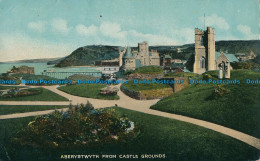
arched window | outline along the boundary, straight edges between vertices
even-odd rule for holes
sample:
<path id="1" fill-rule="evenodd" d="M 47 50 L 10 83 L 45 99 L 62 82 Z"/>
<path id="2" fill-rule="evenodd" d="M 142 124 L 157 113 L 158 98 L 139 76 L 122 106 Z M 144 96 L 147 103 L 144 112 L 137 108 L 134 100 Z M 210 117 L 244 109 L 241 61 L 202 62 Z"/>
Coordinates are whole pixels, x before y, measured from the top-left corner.
<path id="1" fill-rule="evenodd" d="M 205 68 L 205 59 L 206 58 L 202 57 L 200 59 L 200 68 Z"/>
<path id="2" fill-rule="evenodd" d="M 201 36 L 200 43 L 201 46 L 205 45 L 204 44 L 204 36 Z"/>

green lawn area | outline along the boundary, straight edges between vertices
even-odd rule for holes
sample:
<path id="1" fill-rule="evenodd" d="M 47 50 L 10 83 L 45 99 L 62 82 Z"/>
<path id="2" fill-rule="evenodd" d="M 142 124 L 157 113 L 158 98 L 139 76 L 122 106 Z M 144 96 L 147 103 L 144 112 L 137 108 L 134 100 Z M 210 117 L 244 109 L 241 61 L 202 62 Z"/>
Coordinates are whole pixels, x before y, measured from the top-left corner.
<path id="1" fill-rule="evenodd" d="M 256 80 L 260 78 L 260 73 L 252 71 L 246 70 L 232 70 L 231 73 L 231 80 L 239 79 L 241 83 L 238 85 L 224 85 L 223 87 L 229 91 L 222 96 L 217 97 L 213 97 L 213 92 L 217 85 L 208 84 L 198 85 L 190 85 L 190 87 L 161 100 L 156 104 L 151 107 L 153 109 L 187 116 L 204 120 L 215 123 L 240 131 L 256 137 L 260 138 L 260 91 L 259 85 L 255 84 L 255 85 L 245 83 L 246 79 Z M 208 72 L 215 79 L 217 75 L 217 72 Z"/>
<path id="2" fill-rule="evenodd" d="M 53 92 L 43 88 L 33 88 L 35 89 L 39 89 L 43 91 L 39 94 L 32 95 L 26 96 L 17 97 L 11 98 L 1 98 L 0 96 L 0 101 L 68 101 L 68 99 L 57 94 Z"/>
<path id="3" fill-rule="evenodd" d="M 139 136 L 133 140 L 123 143 L 93 147 L 86 149 L 81 148 L 77 149 L 73 149 L 69 148 L 65 149 L 41 149 L 25 147 L 20 147 L 9 143 L 9 138 L 15 133 L 34 119 L 33 117 L 14 119 L 0 120 L 0 143 L 5 146 L 12 161 L 29 161 L 42 160 L 46 161 L 63 160 L 59 159 L 61 155 L 76 154 L 94 154 L 98 155 L 105 154 L 139 154 L 139 156 L 143 154 L 166 154 L 166 159 L 152 159 L 156 161 L 161 160 L 166 161 L 170 160 L 179 161 L 183 160 L 192 161 L 231 161 L 254 160 L 258 159 L 260 151 L 244 143 L 232 138 L 210 130 L 190 124 L 157 116 L 132 111 L 120 108 L 116 108 L 120 115 L 126 115 L 142 130 Z M 110 159 L 113 160 L 142 160 L 140 159 Z M 99 159 L 90 159 L 94 161 Z M 150 159 L 144 159 L 147 160 L 152 160 Z"/>
<path id="4" fill-rule="evenodd" d="M 37 105 L 0 105 L 0 115 L 3 115 L 17 113 L 22 113 L 26 112 L 41 111 L 45 110 L 58 109 L 67 107 L 69 106 L 61 106 L 47 105 L 45 106 L 41 105 L 35 106 Z"/>
<path id="5" fill-rule="evenodd" d="M 64 92 L 77 96 L 85 97 L 90 98 L 100 99 L 107 100 L 118 100 L 119 98 L 119 96 L 117 95 L 104 95 L 100 94 L 100 89 L 104 88 L 106 86 L 102 84 L 77 84 L 75 85 L 70 85 L 59 87 L 58 89 Z"/>

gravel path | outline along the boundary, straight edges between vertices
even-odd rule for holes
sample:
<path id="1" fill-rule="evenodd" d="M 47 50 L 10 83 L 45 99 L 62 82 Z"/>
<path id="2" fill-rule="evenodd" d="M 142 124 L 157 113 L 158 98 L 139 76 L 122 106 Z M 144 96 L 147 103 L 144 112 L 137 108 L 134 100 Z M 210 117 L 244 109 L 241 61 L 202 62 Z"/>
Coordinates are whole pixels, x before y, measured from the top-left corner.
<path id="1" fill-rule="evenodd" d="M 69 99 L 71 102 L 56 102 L 34 101 L 0 101 L 0 105 L 51 105 L 65 105 L 70 103 L 75 104 L 86 103 L 88 100 L 96 108 L 101 108 L 115 106 L 116 103 L 120 107 L 149 114 L 160 116 L 181 121 L 189 123 L 209 129 L 213 130 L 218 132 L 229 136 L 246 143 L 260 150 L 260 139 L 232 129 L 219 125 L 205 121 L 192 118 L 180 115 L 172 114 L 164 112 L 153 110 L 149 108 L 152 105 L 159 101 L 159 99 L 149 100 L 136 100 L 131 98 L 126 95 L 120 90 L 118 94 L 120 98 L 119 100 L 103 100 L 88 98 L 81 97 L 68 94 L 57 89 L 58 86 L 47 86 L 43 88 L 45 88 L 62 96 Z M 47 110 L 45 111 L 40 111 L 23 113 L 15 114 L 4 115 L 0 115 L 0 119 L 6 119 L 24 117 L 42 115 L 47 114 L 55 110 Z M 66 109 L 58 109 L 61 110 L 68 110 Z"/>

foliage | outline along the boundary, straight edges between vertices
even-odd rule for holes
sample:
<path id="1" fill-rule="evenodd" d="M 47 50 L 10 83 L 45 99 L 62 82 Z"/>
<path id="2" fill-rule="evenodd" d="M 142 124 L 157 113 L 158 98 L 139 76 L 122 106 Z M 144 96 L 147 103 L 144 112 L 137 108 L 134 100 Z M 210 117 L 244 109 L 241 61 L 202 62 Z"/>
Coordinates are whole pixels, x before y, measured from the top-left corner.
<path id="1" fill-rule="evenodd" d="M 142 66 L 144 67 L 137 68 L 134 73 L 145 74 L 162 74 L 163 73 L 163 69 L 161 67 L 157 66 Z"/>
<path id="2" fill-rule="evenodd" d="M 247 61 L 245 62 L 235 62 L 231 63 L 231 65 L 233 68 L 234 69 L 259 69 L 259 64 L 253 63 L 255 62 Z"/>
<path id="3" fill-rule="evenodd" d="M 42 93 L 42 88 L 30 89 L 20 89 L 15 87 L 13 88 L 5 90 L 7 91 L 0 92 L 0 97 L 5 98 L 10 98 L 21 97 L 26 96 L 37 95 L 41 93 Z"/>
<path id="4" fill-rule="evenodd" d="M 21 97 L 20 96 L 14 97 L 0 97 L 0 101 L 68 101 L 68 99 L 55 93 L 44 88 L 33 88 L 31 89 L 21 90 L 26 92 L 25 93 L 21 93 L 21 95 L 25 95 L 24 94 L 27 96 Z M 33 93 L 37 91 L 41 91 L 39 94 Z"/>
<path id="5" fill-rule="evenodd" d="M 177 77 L 187 77 L 191 79 L 199 79 L 200 77 L 200 75 L 195 73 L 184 73 L 186 72 L 182 73 L 178 73 L 172 72 L 174 73 L 168 73 L 163 76 L 165 77 L 169 77 L 171 78 L 174 77 L 172 78 Z"/>
<path id="6" fill-rule="evenodd" d="M 137 130 L 135 130 L 134 123 L 126 117 L 121 117 L 117 116 L 114 109 L 106 109 L 94 110 L 93 106 L 88 102 L 86 105 L 82 104 L 75 106 L 71 106 L 67 112 L 62 112 L 56 111 L 48 115 L 44 116 L 37 117 L 34 121 L 29 122 L 27 127 L 18 132 L 16 136 L 12 139 L 15 144 L 31 146 L 31 147 L 52 148 L 58 147 L 63 148 L 70 147 L 87 147 L 119 142 L 124 142 L 136 135 Z"/>
<path id="7" fill-rule="evenodd" d="M 172 88 L 169 85 L 165 84 L 150 83 L 146 84 L 146 83 L 144 84 L 134 83 L 134 80 L 129 80 L 127 84 L 122 84 L 122 86 L 123 86 L 129 90 L 139 91 L 148 90 L 162 89 L 165 88 Z"/>
<path id="8" fill-rule="evenodd" d="M 228 88 L 227 90 L 223 85 L 217 85 L 217 86 L 214 90 L 214 94 L 212 94 L 216 97 L 219 97 L 224 95 L 224 94 L 229 92 Z"/>

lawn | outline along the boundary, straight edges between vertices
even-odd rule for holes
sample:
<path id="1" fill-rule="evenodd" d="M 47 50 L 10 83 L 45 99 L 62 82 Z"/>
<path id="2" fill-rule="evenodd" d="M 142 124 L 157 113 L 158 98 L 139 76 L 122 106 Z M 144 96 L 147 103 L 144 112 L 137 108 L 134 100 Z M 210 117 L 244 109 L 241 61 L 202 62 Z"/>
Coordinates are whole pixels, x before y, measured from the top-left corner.
<path id="1" fill-rule="evenodd" d="M 118 100 L 119 98 L 119 96 L 117 95 L 104 95 L 100 94 L 100 89 L 104 88 L 106 86 L 102 84 L 77 84 L 75 85 L 70 85 L 59 87 L 58 89 L 64 92 L 77 96 L 85 97 L 90 98 L 100 99 L 107 100 Z"/>
<path id="2" fill-rule="evenodd" d="M 207 129 L 190 124 L 157 116 L 132 111 L 120 108 L 116 108 L 120 115 L 127 115 L 130 120 L 134 121 L 141 131 L 141 134 L 133 140 L 124 143 L 88 148 L 90 149 L 85 149 L 81 148 L 77 149 L 42 149 L 14 146 L 8 142 L 10 137 L 11 136 L 34 119 L 34 117 L 4 120 L 0 120 L 0 132 L 1 136 L 0 141 L 6 148 L 12 160 L 27 161 L 42 160 L 46 161 L 63 160 L 59 159 L 61 155 L 76 154 L 94 154 L 98 155 L 105 154 L 135 154 L 139 155 L 146 154 L 166 154 L 166 159 L 152 159 L 154 160 L 171 160 L 178 161 L 182 160 L 191 161 L 230 161 L 253 160 L 257 160 L 260 153 L 258 150 L 244 143 L 227 136 L 221 134 Z M 110 159 L 113 160 L 142 160 L 140 159 Z M 90 159 L 94 161 L 98 159 Z M 152 160 L 150 159 L 144 159 L 147 160 Z"/>
<path id="3" fill-rule="evenodd" d="M 35 89 L 39 89 L 43 91 L 39 94 L 24 96 L 9 98 L 4 98 L 0 97 L 0 101 L 68 101 L 68 99 L 57 94 L 53 92 L 43 88 L 33 88 Z"/>
<path id="4" fill-rule="evenodd" d="M 17 113 L 22 113 L 27 112 L 40 111 L 47 110 L 56 109 L 65 108 L 69 106 L 62 106 L 46 105 L 47 106 L 39 105 L 40 106 L 32 105 L 0 105 L 0 115 L 3 115 Z"/>
<path id="5" fill-rule="evenodd" d="M 246 70 L 233 70 L 231 73 L 231 80 L 240 80 L 240 84 L 231 85 L 231 84 L 222 86 L 229 91 L 222 96 L 217 97 L 213 97 L 213 92 L 217 85 L 208 84 L 198 85 L 190 85 L 190 87 L 161 100 L 156 104 L 150 107 L 153 109 L 187 116 L 204 120 L 215 123 L 240 131 L 256 137 L 260 138 L 260 98 L 259 85 L 247 84 L 245 82 L 247 78 L 254 80 L 260 79 L 260 73 L 252 71 Z M 213 77 L 214 80 L 217 76 L 216 72 L 209 72 Z"/>

